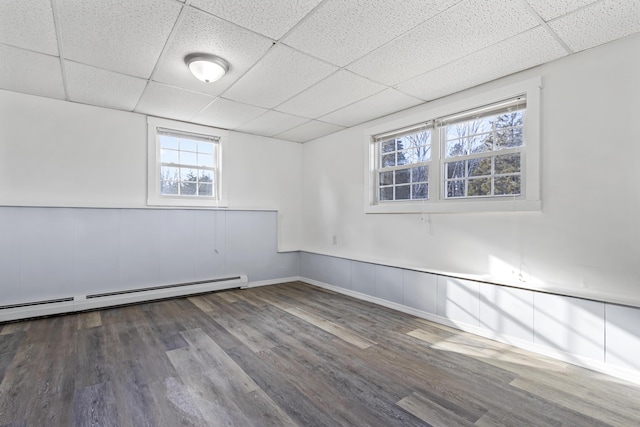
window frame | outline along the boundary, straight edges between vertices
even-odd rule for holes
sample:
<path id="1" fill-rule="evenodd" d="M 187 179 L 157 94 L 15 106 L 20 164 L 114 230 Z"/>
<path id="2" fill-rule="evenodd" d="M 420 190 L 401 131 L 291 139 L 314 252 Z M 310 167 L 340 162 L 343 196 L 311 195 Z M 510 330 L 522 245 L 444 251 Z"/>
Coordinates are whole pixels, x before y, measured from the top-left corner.
<path id="1" fill-rule="evenodd" d="M 399 114 L 403 116 L 394 120 L 381 120 L 364 130 L 365 148 L 365 188 L 364 207 L 365 213 L 440 213 L 473 212 L 541 211 L 540 182 L 540 101 L 542 82 L 539 77 L 462 98 L 455 95 L 449 98 L 455 100 L 449 102 L 445 99 L 424 104 L 411 110 L 411 114 Z M 439 126 L 432 127 L 431 146 L 431 158 L 429 170 L 429 199 L 390 201 L 379 202 L 377 194 L 378 190 L 377 168 L 379 151 L 376 147 L 375 137 L 395 129 L 409 128 L 420 123 L 434 122 L 438 119 L 461 115 L 470 110 L 480 108 L 522 95 L 526 97 L 526 116 L 523 128 L 523 137 L 526 145 L 521 152 L 521 194 L 516 196 L 510 195 L 475 197 L 445 198 L 444 169 L 445 157 Z"/>
<path id="2" fill-rule="evenodd" d="M 228 131 L 187 123 L 148 116 L 147 121 L 148 145 L 148 166 L 147 205 L 152 206 L 197 207 L 222 208 L 227 207 L 227 189 L 224 177 L 224 162 L 226 150 L 226 142 L 228 138 Z M 183 195 L 161 195 L 161 186 L 160 173 L 162 164 L 160 158 L 160 147 L 159 130 L 188 135 L 190 134 L 208 138 L 217 139 L 217 164 L 213 167 L 218 170 L 214 181 L 216 197 L 193 196 Z"/>

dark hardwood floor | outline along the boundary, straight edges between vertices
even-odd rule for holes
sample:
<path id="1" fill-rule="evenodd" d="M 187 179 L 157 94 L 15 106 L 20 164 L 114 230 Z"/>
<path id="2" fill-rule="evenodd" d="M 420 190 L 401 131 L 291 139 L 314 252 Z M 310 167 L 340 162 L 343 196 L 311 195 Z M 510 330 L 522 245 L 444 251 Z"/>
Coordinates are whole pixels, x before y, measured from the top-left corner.
<path id="1" fill-rule="evenodd" d="M 252 289 L 227 291 L 192 297 L 0 325 L 0 426 L 265 426 L 269 425 L 330 426 L 346 425 L 363 426 L 427 425 L 442 426 L 559 426 L 640 425 L 640 387 L 587 370 L 298 282 Z"/>

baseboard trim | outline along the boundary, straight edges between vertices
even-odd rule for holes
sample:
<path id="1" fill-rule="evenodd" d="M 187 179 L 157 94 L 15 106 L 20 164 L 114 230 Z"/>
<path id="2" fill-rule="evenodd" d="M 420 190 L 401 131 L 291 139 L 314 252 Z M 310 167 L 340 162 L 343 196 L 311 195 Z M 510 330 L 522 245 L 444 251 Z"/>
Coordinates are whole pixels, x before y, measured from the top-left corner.
<path id="1" fill-rule="evenodd" d="M 358 292 L 304 277 L 300 277 L 299 280 L 315 286 L 389 308 L 466 332 L 507 344 L 567 363 L 585 368 L 640 385 L 640 372 L 614 366 L 573 354 L 538 345 L 531 342 L 508 336 L 502 335 L 490 330 L 462 322 L 458 322 L 444 317 Z"/>

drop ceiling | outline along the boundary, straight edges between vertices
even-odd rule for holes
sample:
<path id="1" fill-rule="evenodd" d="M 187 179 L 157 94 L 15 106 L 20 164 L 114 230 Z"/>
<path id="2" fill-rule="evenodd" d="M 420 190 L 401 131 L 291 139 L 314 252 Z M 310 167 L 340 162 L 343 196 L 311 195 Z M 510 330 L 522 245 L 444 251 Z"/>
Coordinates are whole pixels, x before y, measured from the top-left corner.
<path id="1" fill-rule="evenodd" d="M 297 142 L 304 142 L 583 50 L 640 32 L 640 1 L 634 0 L 245 0 L 4 0 L 0 1 L 0 89 L 196 123 Z M 230 64 L 230 70 L 220 81 L 207 84 L 196 79 L 185 66 L 184 56 L 193 52 L 219 55 Z"/>

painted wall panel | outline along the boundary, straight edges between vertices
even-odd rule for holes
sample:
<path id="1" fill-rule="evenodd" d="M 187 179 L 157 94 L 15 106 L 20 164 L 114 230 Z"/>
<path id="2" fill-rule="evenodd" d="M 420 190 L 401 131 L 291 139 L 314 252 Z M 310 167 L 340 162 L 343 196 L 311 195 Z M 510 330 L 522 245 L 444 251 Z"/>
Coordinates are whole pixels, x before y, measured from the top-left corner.
<path id="1" fill-rule="evenodd" d="M 502 287 L 486 284 L 480 284 L 480 326 L 504 336 L 509 336 L 524 340 L 529 342 L 533 342 L 533 292 L 526 290 Z"/>
<path id="2" fill-rule="evenodd" d="M 226 221 L 227 274 L 247 273 L 250 281 L 259 281 L 299 275 L 300 268 L 299 263 L 299 253 L 277 253 L 277 212 L 259 211 L 228 211 Z"/>
<path id="3" fill-rule="evenodd" d="M 330 281 L 326 283 L 328 283 L 341 287 L 345 289 L 352 289 L 351 278 L 351 261 L 340 258 L 334 257 L 329 257 L 331 261 L 328 266 L 329 279 Z"/>
<path id="4" fill-rule="evenodd" d="M 195 225 L 196 237 L 196 242 L 193 254 L 195 263 L 194 272 L 194 280 L 198 281 L 225 276 L 226 241 L 225 237 L 226 221 L 226 212 L 222 211 L 194 210 L 193 213 Z"/>
<path id="5" fill-rule="evenodd" d="M 20 295 L 28 301 L 35 301 L 53 298 L 73 296 L 75 292 L 73 276 L 74 246 L 73 242 L 74 234 L 74 215 L 72 209 L 37 208 L 25 210 L 20 213 L 22 217 L 19 237 L 21 241 L 20 250 Z"/>
<path id="6" fill-rule="evenodd" d="M 20 286 L 20 278 L 21 250 L 22 242 L 20 237 L 22 226 L 22 216 L 20 208 L 0 208 L 0 288 L 2 295 L 1 303 L 9 304 L 19 302 L 25 299 Z"/>
<path id="7" fill-rule="evenodd" d="M 575 298 L 539 293 L 535 293 L 534 298 L 534 342 L 540 345 L 602 362 L 604 362 L 604 335 L 605 331 L 604 312 L 604 303 L 596 302 Z"/>
<path id="8" fill-rule="evenodd" d="M 479 283 L 471 281 L 438 276 L 437 283 L 438 294 L 437 299 L 437 315 L 456 321 L 476 326 L 479 326 Z"/>
<path id="9" fill-rule="evenodd" d="M 409 307 L 424 311 L 433 314 L 437 313 L 437 275 L 408 270 L 403 270 L 403 304 Z"/>
<path id="10" fill-rule="evenodd" d="M 195 281 L 195 253 L 197 250 L 197 244 L 194 211 L 190 210 L 160 210 L 160 229 L 159 227 L 160 258 L 159 273 L 162 281 L 166 283 L 185 283 Z"/>
<path id="11" fill-rule="evenodd" d="M 606 312 L 606 363 L 620 367 L 634 370 L 640 372 L 640 309 L 632 307 L 628 307 L 611 304 L 606 304 L 605 308 Z"/>
<path id="12" fill-rule="evenodd" d="M 382 299 L 400 304 L 403 304 L 403 275 L 401 269 L 379 265 L 375 265 L 375 272 L 376 279 L 375 284 L 375 296 Z"/>
<path id="13" fill-rule="evenodd" d="M 120 210 L 114 209 L 75 209 L 74 258 L 74 279 L 76 294 L 83 295 L 90 293 L 108 292 L 120 283 L 119 267 L 120 257 L 120 235 L 121 227 Z"/>
<path id="14" fill-rule="evenodd" d="M 322 282 L 327 283 L 327 277 L 325 277 L 326 267 L 326 261 L 324 260 L 325 256 L 303 252 L 301 255 L 301 276 L 314 280 Z"/>
<path id="15" fill-rule="evenodd" d="M 371 296 L 375 296 L 375 285 L 376 281 L 375 268 L 374 264 L 352 261 L 352 271 L 351 290 Z"/>
<path id="16" fill-rule="evenodd" d="M 117 289 L 140 288 L 168 284 L 166 280 L 160 276 L 160 262 L 163 248 L 160 247 L 161 210 L 129 209 L 121 211 L 120 260 L 120 282 Z"/>

